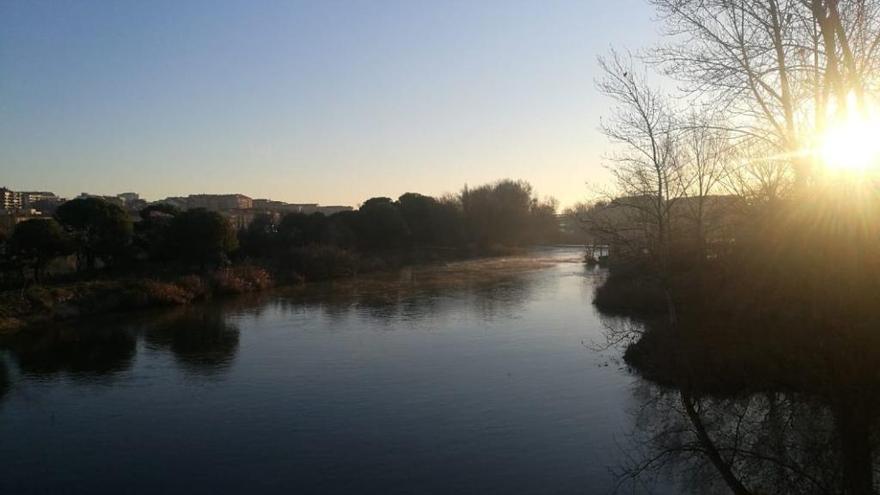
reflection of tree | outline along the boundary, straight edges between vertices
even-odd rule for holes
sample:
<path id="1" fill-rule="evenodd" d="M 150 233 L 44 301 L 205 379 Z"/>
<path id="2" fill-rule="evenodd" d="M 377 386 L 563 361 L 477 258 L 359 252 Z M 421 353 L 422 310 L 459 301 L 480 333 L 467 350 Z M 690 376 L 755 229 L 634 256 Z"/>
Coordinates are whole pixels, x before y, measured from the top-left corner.
<path id="1" fill-rule="evenodd" d="M 674 466 L 673 471 L 704 474 L 696 477 L 734 493 L 875 493 L 873 452 L 876 447 L 875 425 L 880 414 L 880 342 L 865 324 L 855 327 L 806 320 L 794 314 L 788 319 L 778 315 L 773 321 L 752 315 L 687 314 L 674 326 L 661 320 L 605 319 L 607 344 L 625 346 L 624 360 L 653 385 L 645 386 L 641 398 L 643 412 L 637 417 L 639 451 L 620 479 L 631 482 L 664 466 Z M 822 332 L 820 324 L 834 330 Z"/>
<path id="2" fill-rule="evenodd" d="M 195 373 L 208 374 L 216 373 L 228 368 L 233 361 L 239 347 L 239 328 L 228 322 L 220 308 L 202 307 L 184 308 L 147 327 L 144 334 L 145 342 L 152 348 L 170 350 L 179 364 L 187 370 Z"/>
<path id="3" fill-rule="evenodd" d="M 61 327 L 23 332 L 5 343 L 23 373 L 38 375 L 50 375 L 67 372 L 76 375 L 96 376 L 111 375 L 125 370 L 130 367 L 136 351 L 136 337 L 131 331 L 116 327 L 103 327 L 75 328 Z"/>
<path id="4" fill-rule="evenodd" d="M 619 471 L 622 482 L 632 482 L 645 474 L 662 470 L 675 474 L 697 492 L 727 491 L 739 494 L 768 493 L 839 493 L 846 480 L 842 473 L 846 462 L 841 455 L 841 441 L 834 417 L 827 408 L 794 395 L 780 394 L 758 394 L 736 397 L 695 397 L 681 390 L 667 390 L 646 384 L 639 391 L 641 406 L 636 415 L 636 430 L 633 436 L 630 463 Z M 844 493 L 872 493 L 848 490 Z"/>
<path id="5" fill-rule="evenodd" d="M 11 384 L 9 376 L 9 370 L 7 366 L 6 362 L 2 355 L 0 355 L 0 404 L 9 391 Z"/>
<path id="6" fill-rule="evenodd" d="M 828 405 L 800 394 L 773 392 L 725 396 L 694 395 L 686 390 L 662 388 L 644 382 L 637 394 L 640 406 L 635 414 L 635 431 L 627 450 L 629 462 L 617 472 L 622 486 L 643 482 L 645 477 L 669 474 L 698 493 L 729 492 L 740 494 L 775 493 L 838 493 L 861 494 L 873 493 L 873 451 L 876 443 L 870 427 L 879 411 L 866 408 L 868 403 L 853 396 L 839 397 L 836 405 Z"/>
<path id="7" fill-rule="evenodd" d="M 399 319 L 417 320 L 454 312 L 461 312 L 463 303 L 471 307 L 485 318 L 511 314 L 528 300 L 534 288 L 536 278 L 529 272 L 509 273 L 502 276 L 488 272 L 462 273 L 446 273 L 435 267 L 424 271 L 404 270 L 396 274 L 380 274 L 358 280 L 311 285 L 307 290 L 294 291 L 280 301 L 281 306 L 293 313 L 317 306 L 326 317 L 340 320 L 350 316 L 353 311 L 382 323 L 390 323 Z"/>

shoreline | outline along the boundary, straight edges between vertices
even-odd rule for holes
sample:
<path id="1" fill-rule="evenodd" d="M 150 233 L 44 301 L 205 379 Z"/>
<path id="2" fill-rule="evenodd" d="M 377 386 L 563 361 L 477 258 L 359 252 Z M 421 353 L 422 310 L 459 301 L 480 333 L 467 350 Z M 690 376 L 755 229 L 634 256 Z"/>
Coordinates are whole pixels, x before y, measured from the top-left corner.
<path id="1" fill-rule="evenodd" d="M 341 288 L 362 284 L 397 284 L 416 283 L 427 286 L 434 284 L 453 285 L 488 282 L 496 279 L 550 266 L 549 262 L 534 256 L 534 250 L 547 246 L 534 246 L 529 248 L 508 250 L 503 253 L 475 255 L 438 260 L 423 261 L 356 273 L 346 276 L 315 280 L 302 279 L 278 283 L 271 271 L 256 265 L 239 265 L 200 275 L 191 274 L 160 278 L 135 278 L 128 276 L 113 278 L 56 283 L 0 292 L 0 336 L 12 335 L 31 327 L 54 323 L 69 323 L 103 315 L 132 313 L 146 310 L 187 306 L 208 301 L 278 290 L 299 291 L 309 287 L 325 290 L 336 285 Z"/>

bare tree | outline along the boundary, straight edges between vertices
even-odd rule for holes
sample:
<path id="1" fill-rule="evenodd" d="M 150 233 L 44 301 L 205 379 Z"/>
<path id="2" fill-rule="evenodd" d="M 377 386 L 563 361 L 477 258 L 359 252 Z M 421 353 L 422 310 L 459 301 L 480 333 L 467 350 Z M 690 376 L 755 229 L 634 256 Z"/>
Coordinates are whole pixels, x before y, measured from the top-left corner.
<path id="1" fill-rule="evenodd" d="M 676 201 L 685 196 L 688 187 L 681 162 L 676 152 L 676 125 L 668 103 L 661 94 L 649 87 L 643 75 L 635 75 L 631 57 L 612 52 L 609 58 L 600 58 L 599 63 L 605 75 L 598 83 L 599 89 L 617 104 L 612 117 L 602 123 L 601 129 L 618 147 L 610 159 L 613 164 L 610 168 L 617 185 L 617 198 L 608 207 L 625 208 L 639 217 L 626 219 L 642 226 L 645 233 L 646 247 L 661 263 L 669 248 L 672 209 Z"/>
<path id="2" fill-rule="evenodd" d="M 689 115 L 683 125 L 679 139 L 679 153 L 683 166 L 684 183 L 688 185 L 685 191 L 688 200 L 683 202 L 682 215 L 689 221 L 693 239 L 696 243 L 699 260 L 705 260 L 708 229 L 717 227 L 717 218 L 727 206 L 722 204 L 714 196 L 721 190 L 726 168 L 726 161 L 731 158 L 730 142 L 727 131 L 719 122 L 703 113 L 694 112 Z"/>
<path id="3" fill-rule="evenodd" d="M 851 93 L 862 102 L 866 89 L 877 87 L 878 62 L 877 51 L 880 47 L 880 6 L 866 0 L 652 0 L 664 22 L 671 41 L 652 52 L 649 59 L 679 81 L 691 97 L 710 101 L 725 115 L 731 139 L 753 142 L 749 149 L 765 151 L 763 158 L 788 165 L 796 186 L 805 187 L 812 173 L 811 140 L 824 129 L 826 117 L 834 110 L 842 112 Z"/>

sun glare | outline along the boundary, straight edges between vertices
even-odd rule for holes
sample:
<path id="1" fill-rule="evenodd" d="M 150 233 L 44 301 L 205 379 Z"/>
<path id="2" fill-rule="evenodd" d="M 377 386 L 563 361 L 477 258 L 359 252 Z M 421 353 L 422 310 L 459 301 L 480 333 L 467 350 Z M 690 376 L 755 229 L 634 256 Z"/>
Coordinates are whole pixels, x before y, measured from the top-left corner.
<path id="1" fill-rule="evenodd" d="M 880 160 L 880 120 L 871 112 L 866 109 L 859 111 L 855 107 L 854 98 L 850 98 L 845 118 L 839 119 L 835 122 L 820 136 L 817 151 L 818 157 L 828 170 L 836 172 L 864 172 L 876 166 Z"/>

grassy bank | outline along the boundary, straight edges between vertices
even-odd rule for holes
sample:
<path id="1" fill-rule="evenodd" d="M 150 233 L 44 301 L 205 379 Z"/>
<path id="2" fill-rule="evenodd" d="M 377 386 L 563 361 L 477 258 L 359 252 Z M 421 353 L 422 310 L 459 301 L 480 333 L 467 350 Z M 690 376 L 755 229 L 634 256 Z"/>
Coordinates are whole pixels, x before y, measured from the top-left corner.
<path id="1" fill-rule="evenodd" d="M 0 333 L 13 332 L 33 323 L 57 320 L 67 320 L 100 314 L 157 307 L 183 305 L 217 296 L 248 293 L 264 290 L 273 285 L 273 279 L 265 269 L 250 264 L 215 270 L 207 274 L 193 274 L 160 278 L 112 278 L 97 280 L 68 282 L 49 285 L 33 285 L 23 289 L 0 292 Z"/>
<path id="2" fill-rule="evenodd" d="M 520 253 L 521 249 L 499 247 L 477 250 L 454 250 L 436 249 L 402 250 L 366 254 L 325 246 L 295 249 L 281 259 L 252 260 L 230 267 L 207 272 L 181 274 L 181 270 L 146 270 L 116 276 L 107 274 L 98 279 L 67 279 L 0 292 L 0 334 L 14 332 L 34 323 L 68 320 L 110 313 L 189 304 L 217 297 L 258 292 L 277 285 L 299 285 L 304 283 L 353 278 L 360 274 L 390 272 L 409 266 L 425 266 L 456 261 L 502 256 Z"/>

